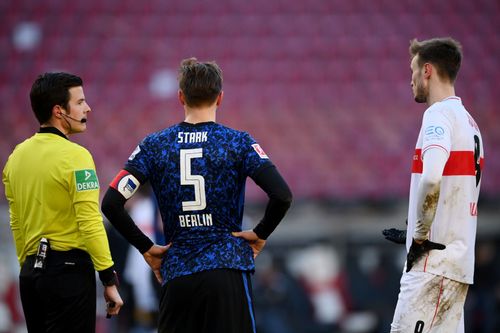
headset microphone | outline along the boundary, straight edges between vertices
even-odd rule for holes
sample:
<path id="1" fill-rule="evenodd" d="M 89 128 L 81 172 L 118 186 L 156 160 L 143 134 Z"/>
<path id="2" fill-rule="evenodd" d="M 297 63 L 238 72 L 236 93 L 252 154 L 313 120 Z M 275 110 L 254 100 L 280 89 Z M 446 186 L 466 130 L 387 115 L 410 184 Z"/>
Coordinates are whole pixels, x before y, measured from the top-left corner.
<path id="1" fill-rule="evenodd" d="M 86 123 L 87 121 L 87 119 L 85 118 L 83 118 L 79 120 L 72 117 L 64 113 L 59 113 L 62 115 L 72 120 L 82 123 Z"/>

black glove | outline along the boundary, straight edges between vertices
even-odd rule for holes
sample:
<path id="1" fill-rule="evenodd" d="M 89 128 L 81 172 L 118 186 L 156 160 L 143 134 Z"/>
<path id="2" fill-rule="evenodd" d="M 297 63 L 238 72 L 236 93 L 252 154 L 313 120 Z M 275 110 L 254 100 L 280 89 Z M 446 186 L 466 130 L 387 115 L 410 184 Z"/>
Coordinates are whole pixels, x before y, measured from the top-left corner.
<path id="1" fill-rule="evenodd" d="M 414 263 L 423 256 L 431 250 L 442 250 L 446 248 L 446 246 L 442 244 L 432 242 L 428 240 L 423 241 L 421 244 L 416 243 L 414 239 L 407 255 L 407 265 L 406 272 L 409 272 L 413 266 Z"/>
<path id="2" fill-rule="evenodd" d="M 400 244 L 405 244 L 406 242 L 406 230 L 402 230 L 394 228 L 390 228 L 392 229 L 384 229 L 382 232 L 386 239 L 395 243 Z"/>

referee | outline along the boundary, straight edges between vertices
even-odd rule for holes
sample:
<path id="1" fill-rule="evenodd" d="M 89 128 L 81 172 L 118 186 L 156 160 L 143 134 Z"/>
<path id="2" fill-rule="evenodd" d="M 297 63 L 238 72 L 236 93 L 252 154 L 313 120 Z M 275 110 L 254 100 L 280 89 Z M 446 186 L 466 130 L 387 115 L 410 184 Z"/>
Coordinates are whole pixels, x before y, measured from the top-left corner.
<path id="1" fill-rule="evenodd" d="M 86 149 L 68 140 L 69 135 L 86 131 L 87 115 L 91 110 L 85 99 L 81 77 L 66 73 L 46 73 L 38 77 L 33 84 L 30 95 L 32 109 L 41 126 L 39 132 L 15 147 L 3 170 L 3 180 L 10 211 L 10 225 L 15 241 L 17 256 L 21 267 L 20 276 L 20 294 L 28 332 L 95 332 L 96 314 L 96 284 L 95 271 L 99 272 L 100 279 L 104 285 L 104 296 L 108 304 L 108 315 L 117 315 L 123 303 L 117 289 L 117 281 L 106 235 L 99 209 L 99 185 L 92 156 Z"/>

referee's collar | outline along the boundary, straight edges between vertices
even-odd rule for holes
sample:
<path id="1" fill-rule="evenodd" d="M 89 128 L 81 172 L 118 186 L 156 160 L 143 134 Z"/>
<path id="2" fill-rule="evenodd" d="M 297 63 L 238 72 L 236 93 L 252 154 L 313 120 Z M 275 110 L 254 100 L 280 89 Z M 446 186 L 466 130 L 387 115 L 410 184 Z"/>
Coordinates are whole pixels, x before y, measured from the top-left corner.
<path id="1" fill-rule="evenodd" d="M 39 133 L 50 133 L 58 135 L 68 140 L 69 140 L 60 130 L 54 127 L 40 127 L 38 134 Z"/>

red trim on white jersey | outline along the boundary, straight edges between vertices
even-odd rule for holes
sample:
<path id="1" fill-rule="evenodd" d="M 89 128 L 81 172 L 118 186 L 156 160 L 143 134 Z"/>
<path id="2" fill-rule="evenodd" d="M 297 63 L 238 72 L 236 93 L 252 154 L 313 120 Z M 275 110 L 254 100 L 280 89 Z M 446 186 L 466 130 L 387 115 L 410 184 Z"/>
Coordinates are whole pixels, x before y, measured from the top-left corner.
<path id="1" fill-rule="evenodd" d="M 448 160 L 443 171 L 443 176 L 475 176 L 476 172 L 475 167 L 474 153 L 471 151 L 451 151 Z M 412 168 L 412 173 L 420 174 L 423 172 L 422 151 L 421 149 L 416 149 L 413 159 Z M 481 171 L 483 167 L 484 158 L 480 158 L 480 165 Z"/>

